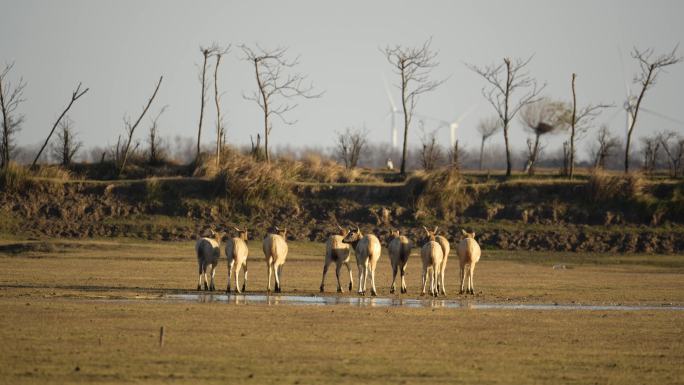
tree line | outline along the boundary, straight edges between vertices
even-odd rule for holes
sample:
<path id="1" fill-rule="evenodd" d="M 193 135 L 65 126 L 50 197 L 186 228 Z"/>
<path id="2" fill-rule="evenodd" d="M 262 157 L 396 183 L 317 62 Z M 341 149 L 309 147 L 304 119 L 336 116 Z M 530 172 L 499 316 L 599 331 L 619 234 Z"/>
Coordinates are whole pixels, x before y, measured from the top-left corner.
<path id="1" fill-rule="evenodd" d="M 465 64 L 467 68 L 480 76 L 484 82 L 482 94 L 494 113 L 476 126 L 481 139 L 478 167 L 483 169 L 485 143 L 499 131 L 503 134 L 507 177 L 512 173 L 513 159 L 509 136 L 512 121 L 518 118 L 529 135 L 524 171 L 533 175 L 544 146 L 543 137 L 554 132 L 567 132 L 567 140 L 563 143 L 562 168 L 564 174 L 572 179 L 576 164 L 576 142 L 585 138 L 592 128 L 596 128 L 596 148 L 593 155 L 595 167 L 603 167 L 610 154 L 620 149 L 624 151 L 624 171 L 629 173 L 633 136 L 640 110 L 647 93 L 653 87 L 665 68 L 683 61 L 675 49 L 657 56 L 653 49 L 633 49 L 632 57 L 640 66 L 634 78 L 640 92 L 626 107 L 630 119 L 625 142 L 622 147 L 605 127 L 595 127 L 595 120 L 603 110 L 614 106 L 602 103 L 578 103 L 576 90 L 578 74 L 569 74 L 569 101 L 554 100 L 541 95 L 547 84 L 541 84 L 527 71 L 534 56 L 523 58 L 506 58 L 488 65 Z M 295 124 L 289 113 L 297 107 L 297 99 L 313 99 L 322 97 L 324 93 L 316 90 L 305 74 L 295 71 L 301 57 L 291 57 L 287 48 L 266 49 L 258 45 L 240 44 L 241 59 L 251 63 L 255 85 L 253 92 L 243 94 L 244 99 L 254 102 L 262 112 L 263 128 L 252 141 L 251 151 L 258 159 L 269 162 L 271 158 L 269 138 L 273 127 L 274 119 L 285 125 Z M 394 71 L 401 97 L 401 111 L 403 119 L 403 137 L 399 174 L 406 175 L 409 147 L 409 129 L 415 129 L 416 108 L 421 97 L 442 85 L 446 79 L 435 79 L 432 72 L 439 64 L 437 60 L 439 53 L 431 47 L 433 42 L 429 39 L 417 46 L 394 45 L 381 48 L 380 52 Z M 222 148 L 227 144 L 227 131 L 222 113 L 219 68 L 223 58 L 231 51 L 232 45 L 222 45 L 199 46 L 202 62 L 199 72 L 200 94 L 195 161 L 199 161 L 205 108 L 207 102 L 213 61 L 213 101 L 216 107 L 215 132 L 215 162 L 220 165 Z M 7 167 L 14 156 L 15 138 L 26 118 L 17 110 L 24 101 L 26 83 L 23 78 L 13 82 L 10 76 L 15 64 L 9 63 L 0 71 L 0 111 L 2 115 L 2 137 L 0 143 L 0 169 Z M 52 126 L 31 163 L 34 168 L 57 131 L 52 147 L 53 156 L 64 166 L 68 166 L 82 145 L 78 140 L 68 113 L 76 102 L 90 91 L 79 83 L 72 92 L 66 105 Z M 655 168 L 659 154 L 666 157 L 668 166 L 674 175 L 680 175 L 684 146 L 684 140 L 670 131 L 642 139 L 643 164 Z M 160 75 L 151 95 L 135 119 L 126 115 L 123 120 L 123 134 L 119 136 L 111 153 L 119 174 L 123 173 L 130 155 L 140 144 L 133 139 L 137 128 L 152 106 L 163 80 Z M 349 128 L 335 136 L 336 154 L 348 168 L 356 167 L 367 144 L 367 131 Z M 444 152 L 435 137 L 435 132 L 426 132 L 421 121 L 417 124 L 423 133 L 419 149 L 422 166 L 426 169 L 435 168 Z M 163 158 L 158 120 L 168 106 L 162 106 L 151 120 L 147 141 L 150 164 L 159 163 Z M 460 167 L 463 151 L 456 142 L 446 152 L 449 165 Z"/>

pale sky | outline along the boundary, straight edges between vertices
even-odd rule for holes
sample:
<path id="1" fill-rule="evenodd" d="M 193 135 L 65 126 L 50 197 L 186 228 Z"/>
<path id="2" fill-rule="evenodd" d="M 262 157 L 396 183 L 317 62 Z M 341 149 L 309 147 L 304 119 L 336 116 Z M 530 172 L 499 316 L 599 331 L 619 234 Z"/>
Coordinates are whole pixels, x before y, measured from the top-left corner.
<path id="1" fill-rule="evenodd" d="M 260 112 L 255 104 L 241 96 L 254 90 L 255 82 L 250 63 L 241 60 L 240 43 L 258 43 L 265 47 L 288 46 L 293 57 L 301 54 L 300 70 L 325 94 L 321 99 L 303 100 L 288 117 L 299 121 L 293 127 L 274 121 L 272 145 L 331 147 L 335 131 L 366 124 L 373 142 L 389 142 L 390 122 L 386 117 L 389 107 L 382 80 L 383 72 L 393 84 L 392 69 L 378 49 L 388 44 L 416 45 L 432 36 L 440 65 L 434 72 L 435 79 L 449 77 L 445 84 L 419 101 L 417 113 L 449 121 L 473 106 L 478 108 L 460 123 L 458 138 L 469 147 L 479 143 L 475 127 L 480 119 L 494 113 L 480 93 L 485 81 L 465 67 L 464 63 L 484 65 L 510 57 L 535 56 L 529 68 L 532 75 L 548 85 L 544 94 L 553 98 L 570 100 L 570 74 L 576 71 L 579 104 L 603 102 L 622 106 L 625 98 L 624 76 L 631 80 L 638 66 L 628 55 L 633 46 L 650 47 L 661 53 L 670 50 L 684 39 L 684 1 L 521 1 L 170 1 L 14 1 L 0 0 L 0 63 L 16 62 L 13 77 L 23 76 L 28 84 L 20 111 L 27 117 L 18 139 L 20 146 L 41 142 L 80 80 L 91 91 L 76 103 L 69 115 L 86 146 L 111 144 L 122 131 L 124 114 L 138 115 L 161 74 L 165 79 L 150 113 L 155 114 L 164 105 L 170 106 L 159 122 L 162 135 L 196 137 L 199 108 L 199 45 L 233 43 L 233 50 L 222 63 L 219 82 L 225 94 L 222 103 L 227 122 L 229 143 L 249 144 L 249 135 L 262 131 Z M 684 122 L 684 111 L 681 93 L 684 88 L 684 63 L 669 68 L 648 95 L 644 106 Z M 637 125 L 637 137 L 663 130 L 676 130 L 684 135 L 684 125 L 644 114 Z M 625 111 L 613 109 L 601 115 L 616 135 L 624 136 Z M 203 141 L 210 143 L 215 120 L 213 101 L 207 105 Z M 527 135 L 516 120 L 511 132 L 514 146 L 522 150 Z M 420 134 L 416 119 L 409 138 L 416 145 Z M 449 136 L 447 127 L 440 129 L 439 137 L 446 145 Z M 622 73 L 618 48 L 623 52 L 626 75 Z M 142 138 L 149 123 L 147 118 L 136 137 Z M 554 138 L 550 148 L 562 142 L 561 138 Z M 503 143 L 500 133 L 492 143 Z M 435 128 L 433 123 L 426 122 L 426 129 Z M 396 103 L 400 94 L 394 89 Z"/>

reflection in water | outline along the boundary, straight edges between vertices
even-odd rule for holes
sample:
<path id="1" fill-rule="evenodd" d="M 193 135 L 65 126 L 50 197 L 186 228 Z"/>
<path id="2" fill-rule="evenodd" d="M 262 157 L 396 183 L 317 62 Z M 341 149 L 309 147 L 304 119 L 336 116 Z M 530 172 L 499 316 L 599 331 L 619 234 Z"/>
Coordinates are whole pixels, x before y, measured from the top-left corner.
<path id="1" fill-rule="evenodd" d="M 649 306 L 599 305 L 565 305 L 547 304 L 475 303 L 468 301 L 437 299 L 415 299 L 376 297 L 317 296 L 271 295 L 247 294 L 200 294 L 176 294 L 163 296 L 161 300 L 172 301 L 186 301 L 204 303 L 210 303 L 214 302 L 241 305 L 259 304 L 276 305 L 311 305 L 316 306 L 339 305 L 346 305 L 358 307 L 395 307 L 418 308 L 457 308 L 490 310 L 494 309 L 513 310 L 598 310 L 603 311 L 616 310 L 627 311 L 650 310 L 661 310 L 684 311 L 684 306 Z"/>

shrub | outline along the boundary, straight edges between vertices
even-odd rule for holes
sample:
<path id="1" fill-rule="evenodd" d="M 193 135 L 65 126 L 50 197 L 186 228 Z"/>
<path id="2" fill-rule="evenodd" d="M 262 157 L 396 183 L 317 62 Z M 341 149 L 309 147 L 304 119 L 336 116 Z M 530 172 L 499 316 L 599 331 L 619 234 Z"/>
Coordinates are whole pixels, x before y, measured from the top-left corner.
<path id="1" fill-rule="evenodd" d="M 255 210 L 268 212 L 284 206 L 291 206 L 296 204 L 296 197 L 292 191 L 290 183 L 281 169 L 268 163 L 254 161 L 251 157 L 237 153 L 234 153 L 226 157 L 225 162 L 213 177 L 217 193 L 224 197 L 228 208 L 235 208 L 247 212 Z M 206 167 L 203 172 L 211 171 L 211 167 Z"/>
<path id="2" fill-rule="evenodd" d="M 626 176 L 622 176 L 610 175 L 602 171 L 598 170 L 592 173 L 589 177 L 586 185 L 587 199 L 591 202 L 599 204 L 633 202 L 640 200 L 644 195 L 644 181 L 642 176 L 638 174 L 630 174 Z"/>
<path id="3" fill-rule="evenodd" d="M 6 191 L 11 192 L 19 191 L 25 189 L 28 185 L 30 181 L 30 173 L 26 168 L 11 161 L 6 167 L 0 170 L 0 188 Z"/>
<path id="4" fill-rule="evenodd" d="M 426 211 L 446 219 L 450 219 L 457 215 L 462 213 L 473 201 L 471 194 L 466 191 L 466 185 L 465 180 L 457 170 L 452 168 L 448 168 L 426 173 L 417 173 L 408 180 L 406 184 L 408 190 L 408 195 L 412 197 L 415 209 Z"/>

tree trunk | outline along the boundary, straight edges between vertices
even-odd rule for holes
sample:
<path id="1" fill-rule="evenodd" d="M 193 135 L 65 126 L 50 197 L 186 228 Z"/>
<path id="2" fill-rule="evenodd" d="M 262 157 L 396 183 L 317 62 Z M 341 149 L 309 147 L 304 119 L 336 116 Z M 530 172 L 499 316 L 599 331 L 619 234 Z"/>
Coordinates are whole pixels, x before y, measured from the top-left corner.
<path id="1" fill-rule="evenodd" d="M 217 78 L 218 74 L 218 70 L 221 58 L 221 54 L 216 54 L 216 62 L 214 74 L 214 96 L 216 108 L 217 116 L 217 128 L 216 161 L 216 167 L 220 166 L 221 147 L 222 143 L 221 142 L 222 130 L 220 108 L 219 102 L 218 87 L 218 80 Z"/>
<path id="2" fill-rule="evenodd" d="M 268 164 L 270 161 L 270 157 L 268 145 L 269 136 L 270 132 L 269 127 L 269 113 L 268 98 L 264 89 L 265 85 L 262 83 L 258 68 L 259 63 L 258 59 L 254 59 L 255 73 L 258 86 L 262 99 L 262 109 L 264 113 L 264 147 L 265 159 Z"/>
<path id="3" fill-rule="evenodd" d="M 204 55 L 202 76 L 201 95 L 201 104 L 199 121 L 198 128 L 198 135 L 196 153 L 196 162 L 199 162 L 200 150 L 201 132 L 202 130 L 203 114 L 205 103 L 206 89 L 205 91 L 206 81 L 206 73 L 207 57 L 208 55 L 205 50 Z"/>
<path id="4" fill-rule="evenodd" d="M 45 141 L 36 155 L 32 163 L 31 168 L 35 167 L 36 164 L 40 156 L 49 142 L 49 141 L 57 126 L 76 100 L 88 92 L 89 88 L 86 88 L 83 92 L 79 92 L 81 84 L 80 83 L 76 89 L 72 94 L 72 97 L 69 103 L 55 122 L 50 132 Z"/>
<path id="5" fill-rule="evenodd" d="M 2 150 L 0 165 L 3 168 L 9 165 L 9 151 L 10 153 L 9 144 L 9 138 L 10 126 L 8 114 L 7 109 L 4 98 L 4 94 L 2 81 L 0 79 L 0 107 L 2 111 L 3 119 L 2 146 L 1 150 Z"/>
<path id="6" fill-rule="evenodd" d="M 483 168 L 483 154 L 485 142 L 485 137 L 483 136 L 482 138 L 480 151 L 479 162 L 479 170 L 482 170 Z"/>
<path id="7" fill-rule="evenodd" d="M 535 167 L 538 155 L 539 148 L 540 136 L 538 133 L 535 138 L 535 141 L 529 163 L 528 174 L 529 175 L 531 176 L 535 174 Z"/>
<path id="8" fill-rule="evenodd" d="M 159 80 L 152 95 L 148 101 L 141 114 L 133 125 L 129 129 L 129 137 L 125 149 L 122 162 L 118 174 L 121 175 L 124 170 L 128 158 L 130 146 L 134 132 L 136 128 L 148 110 L 156 95 L 163 80 L 163 76 L 160 76 Z"/>
<path id="9" fill-rule="evenodd" d="M 574 145 L 575 141 L 576 119 L 576 93 L 575 86 L 576 74 L 573 72 L 571 81 L 572 95 L 572 101 L 573 105 L 572 109 L 571 126 L 570 144 L 569 165 L 569 178 L 573 180 L 574 172 Z"/>
<path id="10" fill-rule="evenodd" d="M 507 165 L 506 174 L 507 177 L 511 176 L 512 168 L 511 161 L 511 157 L 509 144 L 508 133 L 508 122 L 506 121 L 503 128 L 505 142 L 506 158 Z"/>
<path id="11" fill-rule="evenodd" d="M 407 110 L 406 89 L 406 80 L 404 70 L 405 68 L 402 63 L 401 71 L 402 85 L 402 104 L 404 119 L 404 134 L 402 150 L 402 160 L 400 170 L 400 175 L 405 176 L 406 174 L 406 168 L 407 146 L 409 123 L 409 115 Z"/>
<path id="12" fill-rule="evenodd" d="M 635 105 L 633 113 L 628 112 L 632 114 L 632 119 L 631 124 L 628 131 L 626 143 L 625 154 L 625 174 L 629 173 L 629 152 L 631 141 L 632 134 L 636 123 L 637 117 L 639 111 L 640 105 L 647 89 L 650 84 L 652 75 L 655 68 L 653 65 L 650 65 L 648 73 L 646 79 L 642 85 L 642 89 Z"/>

